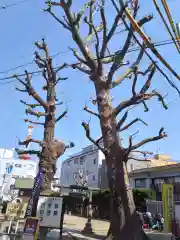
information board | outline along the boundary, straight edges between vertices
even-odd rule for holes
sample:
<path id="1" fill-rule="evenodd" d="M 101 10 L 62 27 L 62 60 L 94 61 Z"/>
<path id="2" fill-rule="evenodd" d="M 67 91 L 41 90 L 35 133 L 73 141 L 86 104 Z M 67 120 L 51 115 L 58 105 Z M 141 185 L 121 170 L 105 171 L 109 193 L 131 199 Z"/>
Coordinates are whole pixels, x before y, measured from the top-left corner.
<path id="1" fill-rule="evenodd" d="M 40 196 L 38 203 L 37 211 L 37 215 L 40 219 L 40 226 L 45 227 L 55 228 L 59 228 L 60 226 L 60 222 L 62 207 L 63 198 L 61 197 L 46 197 Z"/>

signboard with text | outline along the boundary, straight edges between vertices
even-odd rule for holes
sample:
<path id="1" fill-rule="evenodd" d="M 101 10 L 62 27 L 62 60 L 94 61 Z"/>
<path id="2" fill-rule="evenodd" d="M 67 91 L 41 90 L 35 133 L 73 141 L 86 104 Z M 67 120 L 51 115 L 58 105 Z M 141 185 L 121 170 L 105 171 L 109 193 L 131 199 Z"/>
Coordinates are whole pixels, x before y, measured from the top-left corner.
<path id="1" fill-rule="evenodd" d="M 61 197 L 46 197 L 40 196 L 38 203 L 37 211 L 37 215 L 40 219 L 40 227 L 59 228 L 60 224 L 61 215 L 63 198 Z"/>
<path id="2" fill-rule="evenodd" d="M 27 203 L 15 203 L 9 202 L 11 203 L 8 203 L 6 211 L 6 216 L 11 217 L 17 217 L 21 219 L 23 219 L 24 218 L 27 206 Z"/>
<path id="3" fill-rule="evenodd" d="M 39 227 L 39 218 L 33 217 L 30 217 L 26 218 L 26 219 L 24 227 L 24 238 L 22 239 L 27 240 L 36 240 L 38 239 Z"/>
<path id="4" fill-rule="evenodd" d="M 171 184 L 163 184 L 162 187 L 162 195 L 163 211 L 164 223 L 165 231 L 168 232 L 172 232 L 172 224 L 174 216 L 174 200 L 173 185 Z"/>

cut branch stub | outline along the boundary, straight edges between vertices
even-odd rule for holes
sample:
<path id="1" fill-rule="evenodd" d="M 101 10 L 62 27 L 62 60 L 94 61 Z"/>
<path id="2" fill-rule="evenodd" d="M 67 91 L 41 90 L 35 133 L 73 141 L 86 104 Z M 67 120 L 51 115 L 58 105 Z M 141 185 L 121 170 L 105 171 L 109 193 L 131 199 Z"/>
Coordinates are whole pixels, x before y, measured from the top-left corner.
<path id="1" fill-rule="evenodd" d="M 43 147 L 43 151 L 41 152 L 39 164 L 39 168 L 43 168 L 45 170 L 45 174 L 44 181 L 41 188 L 44 190 L 49 188 L 50 185 L 52 180 L 53 180 L 56 170 L 56 163 L 59 157 L 65 152 L 66 148 L 66 146 L 63 141 L 60 141 L 55 139 L 53 143 L 43 142 L 42 149 Z"/>
<path id="2" fill-rule="evenodd" d="M 39 118 L 40 117 L 45 116 L 48 114 L 46 113 L 33 111 L 32 108 L 29 107 L 29 108 L 25 110 L 26 114 L 29 115 L 27 114 L 33 115 Z"/>

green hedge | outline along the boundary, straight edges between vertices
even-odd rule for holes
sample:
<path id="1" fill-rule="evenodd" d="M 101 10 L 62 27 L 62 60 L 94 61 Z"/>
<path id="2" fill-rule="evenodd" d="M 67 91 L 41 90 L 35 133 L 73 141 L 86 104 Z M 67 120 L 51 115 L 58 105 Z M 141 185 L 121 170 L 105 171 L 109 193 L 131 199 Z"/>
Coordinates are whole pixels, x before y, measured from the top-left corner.
<path id="1" fill-rule="evenodd" d="M 100 206 L 101 208 L 109 206 L 109 201 L 110 193 L 109 189 L 104 189 L 106 190 L 96 191 L 98 192 L 93 192 L 92 199 L 92 204 L 95 205 Z M 146 199 L 150 199 L 152 194 L 151 191 L 152 190 L 145 189 L 141 190 L 137 189 L 133 189 L 133 195 L 135 203 L 136 206 L 140 206 L 144 204 Z M 64 201 L 68 204 L 66 205 L 77 204 L 82 204 L 84 201 L 84 205 L 88 204 L 87 199 L 84 199 L 84 200 L 80 197 L 76 197 L 74 193 L 74 196 L 64 196 Z"/>

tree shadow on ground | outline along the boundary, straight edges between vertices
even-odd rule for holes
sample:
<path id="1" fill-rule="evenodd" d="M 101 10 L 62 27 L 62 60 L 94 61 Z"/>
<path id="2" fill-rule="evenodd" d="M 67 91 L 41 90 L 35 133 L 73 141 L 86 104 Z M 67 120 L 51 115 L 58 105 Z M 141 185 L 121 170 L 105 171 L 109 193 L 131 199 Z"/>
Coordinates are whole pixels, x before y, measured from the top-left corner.
<path id="1" fill-rule="evenodd" d="M 73 235 L 74 239 L 87 239 L 85 240 L 89 239 L 86 237 L 90 237 L 92 239 L 100 240 L 105 238 L 105 237 L 104 235 L 96 234 L 97 233 L 90 234 L 86 234 L 81 231 L 81 230 L 66 228 L 65 229 L 64 227 L 63 232 L 69 234 L 70 237 L 72 235 L 70 234 L 77 233 L 75 234 L 80 234 L 85 237 L 85 238 L 75 237 Z"/>

